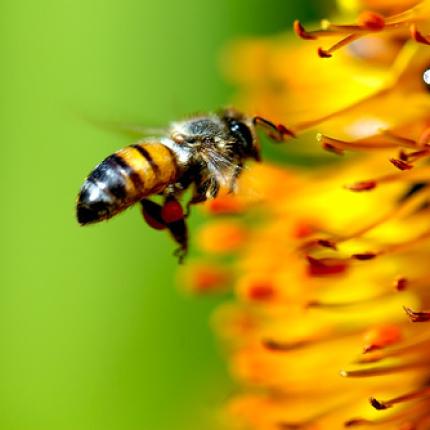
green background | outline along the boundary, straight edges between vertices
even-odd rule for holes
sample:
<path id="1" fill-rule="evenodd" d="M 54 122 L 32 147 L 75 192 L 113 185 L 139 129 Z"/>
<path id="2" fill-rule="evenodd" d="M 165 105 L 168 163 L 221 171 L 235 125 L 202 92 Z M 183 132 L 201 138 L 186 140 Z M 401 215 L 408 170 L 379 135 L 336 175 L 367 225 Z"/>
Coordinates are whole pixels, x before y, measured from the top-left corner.
<path id="1" fill-rule="evenodd" d="M 131 142 L 129 138 L 92 125 L 82 117 L 148 124 L 163 124 L 186 113 L 213 109 L 229 103 L 233 89 L 223 81 L 217 66 L 219 52 L 230 40 L 242 35 L 269 34 L 289 28 L 294 17 L 307 18 L 319 16 L 322 2 L 284 1 L 217 0 L 147 1 L 67 0 L 2 1 L 0 13 L 1 97 L 0 113 L 2 161 L 2 236 L 0 306 L 0 428 L 8 430 L 209 429 L 217 425 L 210 412 L 224 401 L 233 389 L 208 324 L 208 315 L 220 299 L 195 299 L 183 296 L 175 286 L 176 261 L 171 254 L 174 246 L 167 237 L 146 227 L 135 209 L 105 224 L 80 229 L 74 219 L 74 198 L 83 180 L 96 163 L 115 150 Z"/>

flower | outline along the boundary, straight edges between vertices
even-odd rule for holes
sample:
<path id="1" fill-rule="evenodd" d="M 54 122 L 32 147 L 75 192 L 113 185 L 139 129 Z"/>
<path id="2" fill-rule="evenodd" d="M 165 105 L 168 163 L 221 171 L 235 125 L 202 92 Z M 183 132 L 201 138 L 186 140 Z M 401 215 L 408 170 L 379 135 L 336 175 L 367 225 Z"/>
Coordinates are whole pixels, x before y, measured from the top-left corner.
<path id="1" fill-rule="evenodd" d="M 212 322 L 224 344 L 232 375 L 241 388 L 227 406 L 227 419 L 241 428 L 262 430 L 311 429 L 337 429 L 370 425 L 382 429 L 410 429 L 427 428 L 430 422 L 430 297 L 428 293 L 430 240 L 430 168 L 427 161 L 430 151 L 429 79 L 425 75 L 430 62 L 430 50 L 423 32 L 429 24 L 430 1 L 354 1 L 354 8 L 372 7 L 376 12 L 361 13 L 355 25 L 340 26 L 324 21 L 322 31 L 307 32 L 299 22 L 295 24 L 296 33 L 311 43 L 298 46 L 287 37 L 238 42 L 230 52 L 228 73 L 239 87 L 238 103 L 243 108 L 289 125 L 301 138 L 300 147 L 311 146 L 344 156 L 335 163 L 313 170 L 266 164 L 253 166 L 241 176 L 238 195 L 223 196 L 207 204 L 206 209 L 219 218 L 201 229 L 199 241 L 207 259 L 223 266 L 229 275 L 235 298 L 216 311 Z M 339 50 L 331 59 L 319 59 L 313 52 L 315 40 L 328 35 L 346 37 L 334 47 L 319 52 L 323 58 L 349 44 L 352 49 Z M 368 37 L 380 38 L 380 53 L 369 53 Z"/>
<path id="2" fill-rule="evenodd" d="M 340 36 L 342 38 L 334 44 L 329 49 L 318 48 L 318 55 L 323 58 L 330 58 L 334 52 L 370 34 L 378 34 L 382 32 L 395 32 L 397 37 L 402 37 L 402 31 L 409 30 L 411 36 L 416 42 L 428 45 L 430 41 L 417 27 L 427 29 L 430 16 L 430 0 L 422 0 L 417 4 L 402 12 L 385 17 L 377 12 L 364 11 L 359 16 L 356 24 L 340 25 L 336 25 L 327 20 L 322 21 L 320 30 L 310 32 L 306 31 L 299 21 L 295 21 L 294 25 L 294 29 L 297 35 L 302 38 L 308 40 L 314 40 L 324 37 Z"/>

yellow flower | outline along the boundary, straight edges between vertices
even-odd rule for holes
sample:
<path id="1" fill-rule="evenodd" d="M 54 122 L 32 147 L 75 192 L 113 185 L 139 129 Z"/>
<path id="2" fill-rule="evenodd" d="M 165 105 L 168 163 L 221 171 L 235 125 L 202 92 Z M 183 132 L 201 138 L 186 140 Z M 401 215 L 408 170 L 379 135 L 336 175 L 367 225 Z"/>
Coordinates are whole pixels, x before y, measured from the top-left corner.
<path id="1" fill-rule="evenodd" d="M 380 13 L 389 14 L 400 12 L 409 7 L 415 6 L 420 0 L 338 0 L 338 4 L 341 9 L 346 12 L 355 12 L 358 10 L 372 10 L 380 12 Z"/>
<path id="2" fill-rule="evenodd" d="M 265 217 L 249 230 L 247 242 L 237 254 L 234 264 L 236 303 L 220 309 L 214 319 L 217 329 L 227 342 L 232 374 L 244 388 L 244 393 L 230 401 L 229 413 L 247 428 L 266 429 L 287 428 L 341 428 L 345 422 L 350 426 L 368 422 L 391 425 L 422 419 L 430 409 L 429 391 L 422 389 L 430 375 L 429 352 L 430 338 L 425 327 L 409 322 L 417 316 L 415 309 L 430 304 L 425 291 L 430 275 L 426 264 L 430 249 L 428 212 L 422 205 L 430 198 L 429 189 L 423 188 L 405 198 L 410 188 L 402 178 L 369 193 L 356 194 L 342 187 L 358 174 L 387 169 L 383 160 L 360 161 L 335 172 L 311 175 L 295 173 L 299 176 L 292 191 L 273 197 L 281 187 L 288 187 L 288 182 L 272 184 L 273 188 L 261 202 Z M 263 183 L 267 177 L 263 169 L 254 169 L 247 174 L 261 176 Z M 404 400 L 390 401 L 404 395 L 410 396 Z M 403 305 L 410 309 L 409 317 L 403 310 Z M 261 212 L 257 205 L 251 212 Z"/>
<path id="3" fill-rule="evenodd" d="M 308 40 L 305 45 L 299 45 L 287 35 L 271 39 L 247 40 L 236 42 L 224 57 L 226 75 L 240 88 L 235 103 L 244 110 L 264 116 L 285 124 L 297 134 L 318 126 L 320 133 L 335 130 L 338 138 L 358 138 L 367 137 L 380 131 L 406 125 L 410 121 L 415 122 L 424 116 L 429 104 L 428 90 L 430 85 L 423 80 L 423 74 L 430 66 L 430 52 L 427 46 L 408 40 L 409 30 L 413 29 L 418 39 L 425 42 L 422 35 L 416 29 L 416 25 L 426 26 L 426 17 L 430 17 L 430 1 L 423 1 L 413 8 L 390 18 L 382 18 L 381 28 L 364 30 L 378 15 L 370 13 L 361 16 L 361 24 L 346 27 L 336 26 L 324 21 L 324 31 L 306 32 L 300 24 L 296 22 L 296 32 Z M 337 34 L 349 36 L 337 47 L 349 44 L 350 49 L 342 50 L 330 59 L 324 61 L 312 54 L 321 36 L 336 40 Z M 430 71 L 426 81 L 430 83 Z"/>
<path id="4" fill-rule="evenodd" d="M 322 37 L 327 37 L 340 36 L 341 38 L 328 49 L 318 48 L 318 55 L 323 58 L 329 58 L 337 50 L 371 34 L 394 32 L 397 37 L 401 37 L 403 30 L 409 31 L 411 36 L 416 42 L 428 45 L 430 41 L 421 31 L 429 28 L 428 20 L 430 17 L 430 0 L 422 0 L 415 5 L 401 12 L 385 17 L 379 13 L 366 11 L 362 12 L 359 16 L 356 24 L 340 25 L 336 25 L 327 20 L 322 21 L 320 30 L 310 32 L 306 31 L 299 21 L 295 21 L 294 25 L 294 29 L 297 35 L 306 40 L 316 40 Z"/>
<path id="5" fill-rule="evenodd" d="M 239 428 L 264 430 L 327 429 L 368 426 L 384 429 L 422 429 L 430 426 L 430 331 L 430 297 L 428 290 L 430 279 L 430 167 L 426 162 L 430 153 L 429 77 L 423 75 L 430 64 L 430 48 L 416 41 L 428 42 L 416 28 L 426 29 L 430 19 L 430 1 L 392 1 L 360 1 L 380 13 L 388 9 L 397 15 L 385 18 L 375 13 L 361 15 L 356 25 L 345 27 L 324 23 L 322 32 L 309 33 L 298 23 L 295 31 L 308 40 L 331 32 L 348 36 L 346 42 L 367 40 L 361 36 L 386 38 L 380 47 L 391 49 L 388 56 L 366 55 L 369 45 L 362 45 L 362 55 L 353 55 L 345 49 L 329 60 L 318 58 L 309 44 L 298 46 L 288 38 L 240 41 L 230 52 L 228 74 L 240 87 L 239 99 L 241 107 L 289 125 L 298 133 L 317 126 L 319 143 L 327 150 L 346 156 L 336 164 L 310 171 L 263 164 L 253 166 L 242 175 L 238 195 L 221 197 L 207 204 L 207 211 L 223 217 L 204 226 L 199 235 L 200 247 L 213 258 L 213 265 L 221 264 L 218 256 L 229 255 L 222 263 L 230 277 L 235 299 L 218 309 L 213 318 L 214 326 L 224 342 L 231 372 L 242 390 L 229 401 L 226 420 Z M 393 33 L 400 37 L 398 45 L 393 45 Z M 360 156 L 348 156 L 349 151 L 360 152 Z M 411 28 L 414 41 L 405 36 Z M 246 220 L 237 217 L 245 212 Z M 307 144 L 316 146 L 313 138 Z M 320 52 L 331 54 L 335 49 Z"/>

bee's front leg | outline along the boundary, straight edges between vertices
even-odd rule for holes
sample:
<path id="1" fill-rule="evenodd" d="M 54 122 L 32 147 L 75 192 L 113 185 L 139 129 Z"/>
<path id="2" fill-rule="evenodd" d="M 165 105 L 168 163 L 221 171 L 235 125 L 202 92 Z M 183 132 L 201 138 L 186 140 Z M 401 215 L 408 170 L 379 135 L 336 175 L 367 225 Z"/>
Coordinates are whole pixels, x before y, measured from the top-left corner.
<path id="1" fill-rule="evenodd" d="M 187 204 L 186 209 L 186 216 L 188 216 L 190 212 L 191 206 L 192 205 L 200 203 L 212 198 L 215 198 L 219 192 L 220 186 L 219 182 L 215 178 L 211 178 L 197 183 L 191 199 Z"/>
<path id="2" fill-rule="evenodd" d="M 175 241 L 179 244 L 179 248 L 175 252 L 175 256 L 179 257 L 179 263 L 182 263 L 188 251 L 188 231 L 185 219 L 185 215 L 182 207 L 178 200 L 173 196 L 169 194 L 166 198 L 162 206 L 150 200 L 144 199 L 141 202 L 143 216 L 147 223 L 152 227 L 159 230 L 164 229 L 168 229 Z"/>
<path id="3" fill-rule="evenodd" d="M 235 167 L 232 173 L 229 186 L 229 193 L 236 193 L 238 189 L 237 181 L 243 170 L 243 165 L 242 163 L 238 163 Z"/>

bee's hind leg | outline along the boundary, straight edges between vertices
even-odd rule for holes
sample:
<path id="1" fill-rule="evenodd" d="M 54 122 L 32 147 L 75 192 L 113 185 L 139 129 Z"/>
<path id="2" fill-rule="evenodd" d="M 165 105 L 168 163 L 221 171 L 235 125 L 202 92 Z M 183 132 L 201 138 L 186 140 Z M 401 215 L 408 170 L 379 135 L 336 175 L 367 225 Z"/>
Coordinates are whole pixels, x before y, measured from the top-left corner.
<path id="1" fill-rule="evenodd" d="M 157 230 L 162 230 L 167 228 L 166 224 L 162 217 L 162 206 L 148 199 L 144 199 L 140 201 L 141 206 L 142 214 L 147 224 L 151 227 Z"/>
<path id="2" fill-rule="evenodd" d="M 162 205 L 159 204 L 147 199 L 141 200 L 142 211 L 145 221 L 153 228 L 158 230 L 167 229 L 180 247 L 175 251 L 174 255 L 178 257 L 179 263 L 183 263 L 183 262 L 188 250 L 188 232 L 184 212 L 180 203 L 175 197 L 168 195 Z"/>
<path id="3" fill-rule="evenodd" d="M 181 204 L 173 195 L 168 195 L 166 198 L 162 207 L 161 214 L 162 218 L 175 241 L 179 244 L 179 248 L 175 251 L 174 255 L 178 257 L 180 265 L 182 264 L 188 251 L 188 231 L 185 214 Z"/>

